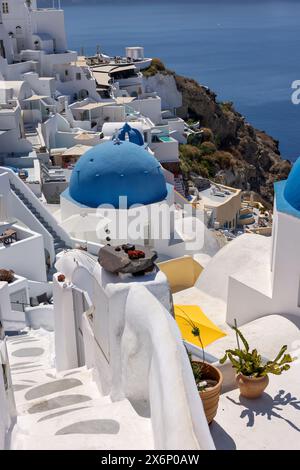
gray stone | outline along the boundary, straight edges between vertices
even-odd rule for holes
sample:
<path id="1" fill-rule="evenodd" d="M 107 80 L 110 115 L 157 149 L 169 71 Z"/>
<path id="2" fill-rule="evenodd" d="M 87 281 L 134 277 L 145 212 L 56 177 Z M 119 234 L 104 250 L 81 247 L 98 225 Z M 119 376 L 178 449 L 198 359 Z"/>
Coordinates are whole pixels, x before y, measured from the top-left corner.
<path id="1" fill-rule="evenodd" d="M 23 348 L 25 349 L 20 349 L 13 352 L 12 355 L 12 356 L 17 357 L 33 357 L 40 356 L 44 353 L 44 349 L 42 348 Z"/>
<path id="2" fill-rule="evenodd" d="M 87 407 L 81 407 L 73 408 L 50 414 L 43 417 L 38 420 L 38 423 L 52 419 L 56 418 L 57 417 L 72 413 L 74 413 L 77 411 L 90 408 L 90 407 L 85 406 Z"/>
<path id="3" fill-rule="evenodd" d="M 133 247 L 136 250 L 141 251 L 145 253 L 145 257 L 138 259 L 130 259 L 126 251 L 120 246 L 116 247 L 108 245 L 100 249 L 99 253 L 98 260 L 101 266 L 106 270 L 112 273 L 116 274 L 121 273 L 125 274 L 126 273 L 136 274 L 141 273 L 152 270 L 154 268 L 157 257 L 157 253 L 146 247 L 140 246 L 137 245 Z"/>
<path id="4" fill-rule="evenodd" d="M 34 388 L 27 392 L 25 396 L 26 400 L 31 400 L 44 397 L 45 396 L 74 388 L 83 384 L 80 380 L 73 378 L 70 379 L 63 379 L 40 385 Z"/>
<path id="5" fill-rule="evenodd" d="M 89 396 L 77 394 L 75 395 L 66 395 L 60 396 L 53 398 L 34 404 L 28 411 L 29 414 L 33 414 L 45 412 L 61 408 L 78 404 L 87 402 L 93 400 Z"/>

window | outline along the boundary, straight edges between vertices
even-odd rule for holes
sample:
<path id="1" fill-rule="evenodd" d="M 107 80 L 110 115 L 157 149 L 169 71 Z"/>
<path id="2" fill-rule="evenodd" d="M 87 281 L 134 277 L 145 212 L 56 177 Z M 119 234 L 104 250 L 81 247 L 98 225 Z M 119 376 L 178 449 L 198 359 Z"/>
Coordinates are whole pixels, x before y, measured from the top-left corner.
<path id="1" fill-rule="evenodd" d="M 76 80 L 81 80 L 81 73 L 76 73 Z"/>
<path id="2" fill-rule="evenodd" d="M 2 12 L 3 14 L 7 14 L 9 13 L 9 9 L 8 2 L 2 2 Z"/>
<path id="3" fill-rule="evenodd" d="M 8 375 L 7 364 L 2 364 L 2 370 L 4 386 L 5 390 L 7 391 L 9 387 L 8 382 Z"/>
<path id="4" fill-rule="evenodd" d="M 5 48 L 4 45 L 4 41 L 2 40 L 0 40 L 0 56 L 4 58 L 6 58 Z"/>

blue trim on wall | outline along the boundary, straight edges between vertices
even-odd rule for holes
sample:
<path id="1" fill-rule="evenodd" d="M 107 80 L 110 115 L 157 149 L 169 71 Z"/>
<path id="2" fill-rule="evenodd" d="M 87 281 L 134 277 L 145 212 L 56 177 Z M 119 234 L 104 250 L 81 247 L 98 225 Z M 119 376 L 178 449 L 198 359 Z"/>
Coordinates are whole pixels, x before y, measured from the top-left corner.
<path id="1" fill-rule="evenodd" d="M 294 217 L 300 218 L 300 211 L 299 211 L 290 204 L 286 199 L 284 194 L 285 192 L 286 185 L 288 180 L 284 180 L 274 184 L 275 193 L 276 197 L 276 207 L 278 211 L 278 212 L 285 213 Z"/>

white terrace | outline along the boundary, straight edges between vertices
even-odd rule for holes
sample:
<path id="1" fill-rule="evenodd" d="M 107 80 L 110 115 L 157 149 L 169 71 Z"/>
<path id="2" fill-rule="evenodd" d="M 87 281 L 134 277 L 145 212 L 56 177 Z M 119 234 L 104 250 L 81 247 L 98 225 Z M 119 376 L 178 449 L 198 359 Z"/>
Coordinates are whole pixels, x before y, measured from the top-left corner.
<path id="1" fill-rule="evenodd" d="M 8 375 L 8 398 L 1 402 L 0 427 L 1 445 L 13 449 L 211 449 L 265 449 L 280 448 L 299 449 L 299 361 L 283 376 L 271 377 L 268 391 L 258 400 L 248 400 L 240 397 L 234 381 L 233 371 L 227 363 L 223 368 L 224 384 L 217 416 L 212 425 L 208 427 L 183 344 L 177 326 L 170 313 L 169 287 L 164 274 L 160 270 L 140 278 L 118 278 L 104 271 L 92 257 L 78 250 L 74 250 L 60 256 L 57 267 L 66 279 L 54 275 L 54 310 L 40 311 L 35 319 L 35 328 L 39 328 L 39 318 L 43 318 L 44 329 L 30 330 L 6 340 L 11 369 Z M 269 316 L 241 327 L 252 344 L 263 350 L 266 357 L 272 356 L 284 333 L 290 338 L 289 345 L 299 337 L 298 329 L 282 316 Z M 232 344 L 233 337 L 221 339 L 224 348 Z M 216 356 L 224 350 L 221 346 L 213 351 Z M 16 406 L 11 391 L 14 390 Z"/>

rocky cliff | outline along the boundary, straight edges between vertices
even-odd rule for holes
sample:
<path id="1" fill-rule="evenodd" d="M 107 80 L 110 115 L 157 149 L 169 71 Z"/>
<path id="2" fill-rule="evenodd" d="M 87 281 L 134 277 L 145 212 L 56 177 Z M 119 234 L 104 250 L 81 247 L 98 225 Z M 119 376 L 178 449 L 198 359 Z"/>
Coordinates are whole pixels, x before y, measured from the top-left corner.
<path id="1" fill-rule="evenodd" d="M 145 85 L 148 91 L 158 89 L 163 97 L 162 104 L 164 109 L 177 107 L 177 114 L 188 121 L 200 122 L 200 133 L 189 137 L 188 145 L 181 146 L 181 167 L 183 172 L 188 175 L 191 171 L 214 179 L 218 182 L 243 189 L 250 189 L 260 194 L 262 198 L 269 202 L 273 201 L 273 182 L 287 178 L 291 167 L 290 162 L 281 158 L 278 146 L 278 142 L 264 132 L 256 129 L 248 123 L 244 117 L 235 110 L 231 102 L 221 103 L 217 101 L 215 93 L 193 80 L 179 75 L 166 69 L 159 59 L 154 59 L 152 66 L 144 72 Z M 178 93 L 182 99 L 178 101 Z"/>

